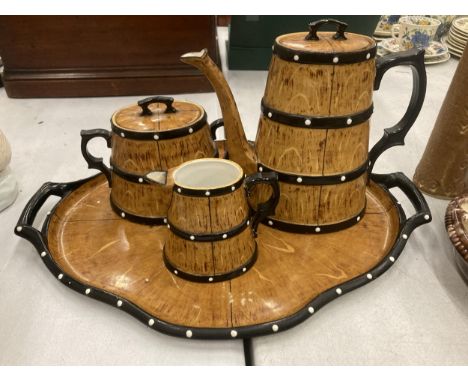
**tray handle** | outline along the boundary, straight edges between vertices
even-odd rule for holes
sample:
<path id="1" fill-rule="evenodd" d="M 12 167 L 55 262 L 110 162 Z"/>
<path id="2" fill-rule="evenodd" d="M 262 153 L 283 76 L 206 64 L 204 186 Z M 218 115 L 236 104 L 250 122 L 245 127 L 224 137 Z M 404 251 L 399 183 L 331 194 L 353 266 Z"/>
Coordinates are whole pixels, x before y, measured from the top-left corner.
<path id="1" fill-rule="evenodd" d="M 388 189 L 396 187 L 403 191 L 415 209 L 415 214 L 409 218 L 407 218 L 401 232 L 409 236 L 413 230 L 422 225 L 428 223 L 432 220 L 431 212 L 427 203 L 423 195 L 410 179 L 400 172 L 389 174 L 371 174 L 371 179 L 376 182 L 385 185 Z"/>
<path id="2" fill-rule="evenodd" d="M 404 145 L 404 139 L 410 129 L 414 123 L 422 107 L 425 97 L 427 82 L 424 60 L 424 50 L 415 48 L 404 52 L 389 54 L 377 59 L 376 66 L 376 75 L 374 83 L 374 90 L 378 90 L 383 76 L 390 68 L 402 65 L 409 65 L 412 71 L 413 79 L 413 85 L 411 98 L 405 114 L 397 124 L 392 127 L 384 129 L 384 135 L 373 147 L 369 153 L 369 162 L 368 173 L 370 174 L 377 159 L 383 152 L 392 147 L 398 145 Z"/>
<path id="3" fill-rule="evenodd" d="M 26 205 L 21 214 L 17 224 L 14 230 L 15 234 L 31 242 L 38 251 L 40 251 L 46 247 L 44 237 L 40 231 L 32 226 L 38 212 L 48 198 L 53 195 L 63 198 L 67 194 L 75 187 L 77 182 L 69 183 L 59 183 L 47 182 L 41 186 L 37 192 L 33 195 Z"/>

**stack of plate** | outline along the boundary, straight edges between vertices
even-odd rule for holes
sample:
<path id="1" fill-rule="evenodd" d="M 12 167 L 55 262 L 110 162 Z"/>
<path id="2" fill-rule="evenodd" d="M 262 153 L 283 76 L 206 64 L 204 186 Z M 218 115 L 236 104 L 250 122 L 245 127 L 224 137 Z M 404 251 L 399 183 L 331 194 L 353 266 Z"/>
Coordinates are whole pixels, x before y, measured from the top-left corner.
<path id="1" fill-rule="evenodd" d="M 456 57 L 460 58 L 467 43 L 468 39 L 468 17 L 462 17 L 454 20 L 450 29 L 448 36 L 445 41 L 451 54 Z"/>

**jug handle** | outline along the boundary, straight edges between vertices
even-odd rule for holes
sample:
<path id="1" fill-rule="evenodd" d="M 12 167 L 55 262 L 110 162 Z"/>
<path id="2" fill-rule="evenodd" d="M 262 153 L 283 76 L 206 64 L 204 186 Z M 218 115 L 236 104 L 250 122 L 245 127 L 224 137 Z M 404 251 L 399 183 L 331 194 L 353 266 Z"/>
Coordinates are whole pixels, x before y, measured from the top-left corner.
<path id="1" fill-rule="evenodd" d="M 271 197 L 265 202 L 258 204 L 257 209 L 252 218 L 251 223 L 252 230 L 255 238 L 257 235 L 257 228 L 259 223 L 268 216 L 274 214 L 277 205 L 279 201 L 280 191 L 278 181 L 278 176 L 276 172 L 267 172 L 261 173 L 260 172 L 247 176 L 245 180 L 245 189 L 249 198 L 252 190 L 257 184 L 262 183 L 270 185 L 273 191 Z"/>
<path id="2" fill-rule="evenodd" d="M 99 158 L 92 155 L 88 150 L 87 146 L 90 140 L 97 137 L 104 138 L 106 142 L 108 148 L 111 148 L 111 144 L 112 132 L 104 129 L 93 129 L 91 130 L 83 130 L 80 132 L 82 140 L 81 141 L 81 151 L 84 158 L 88 164 L 88 168 L 92 169 L 96 169 L 102 172 L 106 176 L 109 186 L 111 186 L 111 169 L 104 164 L 103 158 Z"/>
<path id="3" fill-rule="evenodd" d="M 224 126 L 224 122 L 223 118 L 221 118 L 214 121 L 210 124 L 210 134 L 213 141 L 217 140 L 216 139 L 216 133 L 217 129 L 223 126 Z"/>
<path id="4" fill-rule="evenodd" d="M 384 135 L 373 147 L 369 153 L 369 160 L 368 173 L 370 174 L 377 159 L 383 152 L 392 147 L 398 145 L 404 145 L 404 139 L 410 129 L 418 116 L 422 107 L 424 101 L 426 90 L 427 80 L 424 62 L 424 50 L 415 48 L 408 51 L 390 54 L 384 56 L 377 59 L 376 64 L 376 75 L 374 83 L 374 90 L 378 90 L 383 76 L 390 68 L 402 65 L 409 65 L 412 70 L 413 80 L 413 85 L 411 98 L 405 114 L 399 122 L 392 127 L 384 129 Z"/>

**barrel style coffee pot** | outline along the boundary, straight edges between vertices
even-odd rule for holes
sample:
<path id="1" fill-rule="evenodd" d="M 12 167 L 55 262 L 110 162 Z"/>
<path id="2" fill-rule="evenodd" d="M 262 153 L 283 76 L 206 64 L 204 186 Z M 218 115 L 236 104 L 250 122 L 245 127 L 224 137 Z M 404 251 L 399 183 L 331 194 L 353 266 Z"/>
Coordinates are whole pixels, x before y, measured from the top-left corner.
<path id="1" fill-rule="evenodd" d="M 171 179 L 167 180 L 167 172 L 186 161 L 200 158 L 217 157 L 218 153 L 214 140 L 216 129 L 222 125 L 222 121 L 218 120 L 209 125 L 205 111 L 200 105 L 163 96 L 155 96 L 141 100 L 136 104 L 125 107 L 114 113 L 111 119 L 112 132 L 104 129 L 85 130 L 81 132 L 82 140 L 82 153 L 90 168 L 98 169 L 105 175 L 111 188 L 110 202 L 114 210 L 123 218 L 146 224 L 164 224 L 171 199 Z M 104 138 L 112 152 L 109 169 L 103 162 L 102 158 L 96 158 L 88 150 L 87 146 L 90 140 L 97 137 Z"/>
<path id="2" fill-rule="evenodd" d="M 336 20 L 321 20 L 309 24 L 309 31 L 283 35 L 276 38 L 265 91 L 261 104 L 261 113 L 255 147 L 247 141 L 233 96 L 221 72 L 209 57 L 206 50 L 183 55 L 181 60 L 200 69 L 213 85 L 221 106 L 227 140 L 226 144 L 230 159 L 240 164 L 247 174 L 257 171 L 275 171 L 278 175 L 281 193 L 275 214 L 269 217 L 267 224 L 283 230 L 294 232 L 324 233 L 346 228 L 360 221 L 365 212 L 368 176 L 380 154 L 390 147 L 403 144 L 405 136 L 419 114 L 425 97 L 426 81 L 423 50 L 413 50 L 392 54 L 376 59 L 376 43 L 371 37 L 345 32 L 347 25 Z M 401 65 L 410 65 L 413 75 L 413 88 L 410 103 L 401 121 L 384 131 L 384 135 L 369 152 L 369 119 L 373 113 L 372 90 L 378 90 L 382 77 L 388 69 Z M 323 24 L 334 24 L 337 32 L 318 32 Z M 258 198 L 264 199 L 269 190 L 264 187 Z"/>

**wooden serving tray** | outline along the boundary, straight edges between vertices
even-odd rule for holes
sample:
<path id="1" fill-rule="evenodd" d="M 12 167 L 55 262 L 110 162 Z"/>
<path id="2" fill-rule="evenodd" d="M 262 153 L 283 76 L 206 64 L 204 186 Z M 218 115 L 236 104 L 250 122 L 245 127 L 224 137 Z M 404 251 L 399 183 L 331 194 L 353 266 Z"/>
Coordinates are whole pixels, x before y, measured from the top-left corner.
<path id="1" fill-rule="evenodd" d="M 312 315 L 329 302 L 377 278 L 393 264 L 400 254 L 413 230 L 432 219 L 426 201 L 408 178 L 401 173 L 383 175 L 372 174 L 367 191 L 367 207 L 365 216 L 353 227 L 335 233 L 306 235 L 282 232 L 261 224 L 258 233 L 258 259 L 254 267 L 243 275 L 228 281 L 215 283 L 195 283 L 181 279 L 167 270 L 162 259 L 162 248 L 168 229 L 164 226 L 144 226 L 122 219 L 113 212 L 109 202 L 109 189 L 105 177 L 101 175 L 71 183 L 45 183 L 27 204 L 14 231 L 19 235 L 28 240 L 35 246 L 47 267 L 61 283 L 86 296 L 105 302 L 129 313 L 149 327 L 173 336 L 210 339 L 246 338 L 283 331 L 298 324 Z M 37 212 L 51 194 L 62 198 L 48 215 L 41 232 L 31 227 Z M 401 207 L 388 190 L 393 187 L 399 187 L 415 206 L 416 214 L 407 220 Z"/>

